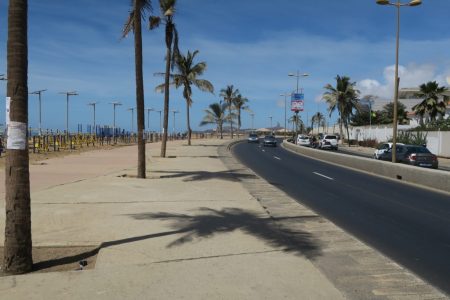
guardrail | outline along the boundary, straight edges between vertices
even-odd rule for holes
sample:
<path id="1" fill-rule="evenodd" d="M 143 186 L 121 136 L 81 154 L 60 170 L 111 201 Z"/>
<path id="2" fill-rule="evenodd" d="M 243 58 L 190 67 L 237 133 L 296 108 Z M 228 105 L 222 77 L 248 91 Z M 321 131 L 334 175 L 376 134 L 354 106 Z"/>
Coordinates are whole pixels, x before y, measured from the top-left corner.
<path id="1" fill-rule="evenodd" d="M 341 166 L 386 177 L 393 179 L 415 184 L 420 185 L 424 187 L 436 189 L 450 193 L 450 176 L 449 172 L 438 170 L 433 170 L 412 166 L 401 164 L 394 164 L 390 162 L 376 160 L 369 158 L 360 157 L 329 151 L 314 149 L 297 145 L 284 141 L 283 140 L 282 146 L 286 149 L 301 155 L 335 164 Z"/>

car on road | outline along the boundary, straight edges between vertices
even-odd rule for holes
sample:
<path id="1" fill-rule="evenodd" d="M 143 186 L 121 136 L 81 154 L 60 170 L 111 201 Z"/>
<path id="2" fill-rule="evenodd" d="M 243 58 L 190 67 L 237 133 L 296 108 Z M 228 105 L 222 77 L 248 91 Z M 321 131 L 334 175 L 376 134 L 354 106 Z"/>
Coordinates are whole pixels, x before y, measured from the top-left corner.
<path id="1" fill-rule="evenodd" d="M 393 143 L 389 142 L 385 142 L 387 143 L 382 143 L 378 145 L 378 146 L 375 150 L 373 156 L 374 159 L 380 159 L 380 156 L 387 151 L 392 148 Z M 402 143 L 398 143 L 395 145 L 405 145 Z"/>
<path id="2" fill-rule="evenodd" d="M 247 140 L 249 144 L 250 143 L 259 143 L 259 138 L 257 134 L 255 133 L 250 133 Z"/>
<path id="3" fill-rule="evenodd" d="M 263 146 L 271 146 L 276 147 L 277 145 L 277 141 L 275 137 L 276 136 L 270 135 L 266 135 L 263 140 Z"/>
<path id="4" fill-rule="evenodd" d="M 338 150 L 338 139 L 336 135 L 324 135 L 319 141 L 319 145 L 317 146 L 321 149 L 327 149 Z"/>
<path id="5" fill-rule="evenodd" d="M 431 153 L 427 148 L 423 146 L 413 145 L 396 145 L 396 162 L 417 166 L 422 167 L 437 169 L 438 167 L 438 160 L 437 156 Z M 392 161 L 392 148 L 380 155 L 380 159 L 387 161 Z"/>
<path id="6" fill-rule="evenodd" d="M 310 143 L 310 137 L 306 135 L 298 135 L 297 138 L 297 145 L 306 146 L 310 147 L 308 146 L 312 145 Z"/>

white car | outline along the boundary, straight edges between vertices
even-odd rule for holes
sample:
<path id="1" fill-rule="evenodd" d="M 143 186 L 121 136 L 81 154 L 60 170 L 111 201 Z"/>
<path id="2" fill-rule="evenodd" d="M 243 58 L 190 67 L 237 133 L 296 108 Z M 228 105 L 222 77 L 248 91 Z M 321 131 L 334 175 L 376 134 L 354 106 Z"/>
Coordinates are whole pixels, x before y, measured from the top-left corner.
<path id="1" fill-rule="evenodd" d="M 381 143 L 375 150 L 373 156 L 374 159 L 381 159 L 381 155 L 391 149 L 393 143 L 389 142 L 385 142 L 387 143 Z M 405 145 L 402 143 L 395 143 L 398 145 Z"/>
<path id="2" fill-rule="evenodd" d="M 336 135 L 324 135 L 322 139 L 319 140 L 319 148 L 322 149 L 327 149 L 338 150 L 338 140 Z"/>
<path id="3" fill-rule="evenodd" d="M 310 140 L 308 136 L 304 135 L 298 135 L 296 144 L 298 145 L 305 146 L 310 146 Z"/>

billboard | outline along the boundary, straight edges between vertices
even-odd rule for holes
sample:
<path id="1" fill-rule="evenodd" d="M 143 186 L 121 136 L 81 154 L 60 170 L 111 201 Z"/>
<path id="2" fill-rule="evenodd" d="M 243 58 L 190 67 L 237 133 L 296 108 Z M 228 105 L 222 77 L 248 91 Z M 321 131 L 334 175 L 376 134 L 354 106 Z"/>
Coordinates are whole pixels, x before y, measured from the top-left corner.
<path id="1" fill-rule="evenodd" d="M 291 111 L 299 112 L 304 110 L 304 94 L 302 93 L 293 93 L 291 97 Z"/>

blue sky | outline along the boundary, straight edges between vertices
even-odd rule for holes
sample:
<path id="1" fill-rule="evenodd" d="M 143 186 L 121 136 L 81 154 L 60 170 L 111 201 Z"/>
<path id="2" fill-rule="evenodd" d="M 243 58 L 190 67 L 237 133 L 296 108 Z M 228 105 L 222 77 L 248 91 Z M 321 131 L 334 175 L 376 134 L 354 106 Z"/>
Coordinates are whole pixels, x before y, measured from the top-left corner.
<path id="1" fill-rule="evenodd" d="M 288 73 L 297 71 L 309 73 L 309 77 L 299 80 L 305 94 L 305 111 L 301 115 L 304 120 L 317 111 L 326 112 L 326 105 L 320 101 L 324 86 L 328 83 L 334 84 L 335 75 L 346 75 L 356 82 L 362 94 L 374 94 L 384 98 L 393 97 L 393 67 L 395 60 L 395 8 L 376 5 L 374 0 L 311 1 L 297 0 L 179 0 L 175 19 L 180 35 L 180 50 L 200 50 L 198 58 L 207 62 L 208 69 L 203 77 L 213 82 L 215 94 L 206 94 L 194 89 L 191 123 L 194 129 L 198 129 L 203 113 L 210 103 L 219 101 L 219 90 L 233 83 L 249 101 L 250 107 L 255 114 L 255 127 L 269 127 L 271 115 L 274 124 L 284 124 L 284 98 L 279 94 L 292 92 L 297 84 L 295 78 L 288 77 Z M 117 109 L 116 125 L 130 130 L 132 113 L 126 109 L 135 106 L 134 61 L 133 36 L 120 40 L 121 31 L 128 14 L 130 0 L 82 0 L 72 1 L 50 0 L 29 0 L 29 91 L 48 89 L 43 95 L 43 128 L 65 129 L 66 98 L 58 92 L 77 90 L 79 95 L 70 99 L 70 128 L 75 131 L 77 124 L 92 124 L 92 109 L 86 103 L 97 100 L 97 124 L 111 125 L 113 117 L 112 101 L 120 101 L 124 104 Z M 436 80 L 447 86 L 450 73 L 450 23 L 448 16 L 450 0 L 423 0 L 423 6 L 402 8 L 400 56 L 401 87 L 413 87 L 430 80 Z M 163 94 L 154 92 L 154 87 L 163 81 L 152 73 L 164 71 L 164 36 L 162 28 L 155 31 L 143 30 L 145 105 L 158 110 L 162 108 Z M 0 74 L 6 73 L 7 0 L 0 0 Z M 179 110 L 176 119 L 176 131 L 185 130 L 185 104 L 180 91 L 171 90 L 171 110 Z M 32 127 L 37 127 L 38 117 L 37 96 L 29 95 L 29 122 Z M 150 130 L 159 130 L 159 114 L 150 112 Z M 6 99 L 6 82 L 0 81 L 0 99 Z M 250 115 L 243 112 L 243 127 L 251 127 Z M 0 106 L 0 123 L 4 122 L 4 100 Z M 159 13 L 157 2 L 153 1 L 155 12 Z M 173 122 L 171 113 L 169 126 L 172 131 Z"/>

